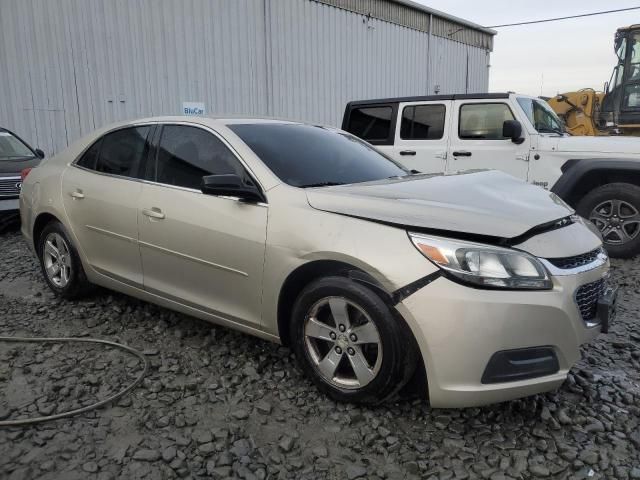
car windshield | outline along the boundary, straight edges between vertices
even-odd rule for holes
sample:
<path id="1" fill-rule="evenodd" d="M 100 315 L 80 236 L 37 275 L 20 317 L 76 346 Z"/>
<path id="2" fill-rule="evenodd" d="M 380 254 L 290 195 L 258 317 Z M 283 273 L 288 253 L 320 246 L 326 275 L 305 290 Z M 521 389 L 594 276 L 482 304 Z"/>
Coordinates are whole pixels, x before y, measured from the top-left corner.
<path id="1" fill-rule="evenodd" d="M 28 158 L 33 158 L 34 156 L 33 152 L 21 141 L 9 132 L 0 130 L 0 161 Z"/>
<path id="2" fill-rule="evenodd" d="M 295 187 L 309 187 L 338 185 L 371 181 L 408 175 L 408 171 L 364 142 L 349 134 L 318 126 L 278 123 L 257 123 L 253 124 L 229 124 L 229 128 L 244 141 L 269 168 L 284 182 Z"/>
<path id="3" fill-rule="evenodd" d="M 565 132 L 564 126 L 562 122 L 556 114 L 545 101 L 524 97 L 518 97 L 517 100 L 519 104 L 525 113 L 528 119 L 537 131 L 541 133 L 551 133 L 564 134 Z"/>

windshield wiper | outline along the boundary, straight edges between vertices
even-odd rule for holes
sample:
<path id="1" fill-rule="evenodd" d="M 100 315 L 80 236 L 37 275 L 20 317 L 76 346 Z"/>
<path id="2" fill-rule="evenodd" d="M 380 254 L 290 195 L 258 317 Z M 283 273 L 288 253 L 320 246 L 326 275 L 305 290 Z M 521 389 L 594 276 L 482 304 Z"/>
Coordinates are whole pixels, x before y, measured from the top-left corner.
<path id="1" fill-rule="evenodd" d="M 338 182 L 332 182 L 329 181 L 325 182 L 321 182 L 309 184 L 299 185 L 299 188 L 307 188 L 320 187 L 333 186 L 344 185 L 344 183 Z"/>

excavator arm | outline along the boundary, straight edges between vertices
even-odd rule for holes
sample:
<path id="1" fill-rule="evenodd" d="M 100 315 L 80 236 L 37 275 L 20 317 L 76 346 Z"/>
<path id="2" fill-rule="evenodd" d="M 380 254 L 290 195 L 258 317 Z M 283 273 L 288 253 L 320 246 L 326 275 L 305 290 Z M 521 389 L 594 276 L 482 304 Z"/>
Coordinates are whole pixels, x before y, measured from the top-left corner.
<path id="1" fill-rule="evenodd" d="M 598 92 L 589 88 L 561 94 L 547 100 L 552 109 L 562 118 L 568 131 L 574 135 L 609 135 L 613 134 L 640 135 L 640 24 L 618 29 L 615 34 L 614 47 L 617 58 L 617 63 L 610 82 L 605 85 L 605 92 Z"/>
<path id="2" fill-rule="evenodd" d="M 567 131 L 573 135 L 585 136 L 584 135 L 592 136 L 600 134 L 598 129 L 596 120 L 599 115 L 601 102 L 604 96 L 604 92 L 597 92 L 592 89 L 584 89 L 579 91 L 560 94 L 555 97 L 549 99 L 547 102 L 560 118 L 564 121 Z"/>

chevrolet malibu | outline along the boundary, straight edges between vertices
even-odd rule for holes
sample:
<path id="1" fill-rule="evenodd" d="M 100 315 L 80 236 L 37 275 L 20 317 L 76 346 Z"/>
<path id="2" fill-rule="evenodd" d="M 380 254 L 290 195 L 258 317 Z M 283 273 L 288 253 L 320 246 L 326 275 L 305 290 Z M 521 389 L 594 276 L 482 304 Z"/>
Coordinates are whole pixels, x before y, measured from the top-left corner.
<path id="1" fill-rule="evenodd" d="M 291 346 L 306 374 L 329 396 L 339 401 L 377 403 L 416 387 L 436 407 L 464 407 L 502 401 L 558 388 L 579 356 L 579 346 L 606 330 L 615 308 L 615 290 L 608 283 L 609 262 L 598 233 L 553 194 L 496 171 L 449 175 L 426 175 L 407 170 L 362 141 L 340 130 L 279 120 L 164 117 L 130 122 L 98 130 L 27 174 L 20 198 L 22 233 L 37 255 L 48 287 L 64 298 L 77 298 L 95 284 L 219 324 Z"/>

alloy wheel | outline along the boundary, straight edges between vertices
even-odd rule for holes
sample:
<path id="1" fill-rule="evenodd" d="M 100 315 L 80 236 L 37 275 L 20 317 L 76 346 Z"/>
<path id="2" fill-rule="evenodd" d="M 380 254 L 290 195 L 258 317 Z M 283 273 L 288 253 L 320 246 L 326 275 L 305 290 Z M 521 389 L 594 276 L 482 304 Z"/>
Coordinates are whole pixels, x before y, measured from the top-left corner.
<path id="1" fill-rule="evenodd" d="M 68 284 L 71 276 L 71 258 L 69 246 L 62 236 L 58 233 L 52 231 L 45 239 L 44 243 L 43 260 L 46 274 L 49 279 L 56 287 L 63 288 Z"/>
<path id="2" fill-rule="evenodd" d="M 640 214 L 636 208 L 631 204 L 625 201 L 616 199 L 611 199 L 598 204 L 592 211 L 589 216 L 589 220 L 595 224 L 602 234 L 605 243 L 618 245 L 627 243 L 635 238 L 640 232 Z"/>
<path id="3" fill-rule="evenodd" d="M 382 345 L 380 335 L 376 326 L 368 314 L 358 305 L 343 297 L 326 297 L 315 303 L 306 315 L 304 329 L 304 342 L 306 351 L 314 367 L 322 377 L 333 386 L 344 389 L 359 389 L 373 381 L 378 373 L 382 362 Z"/>

